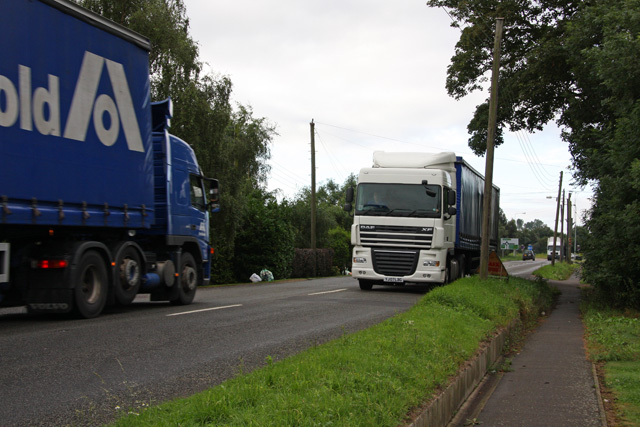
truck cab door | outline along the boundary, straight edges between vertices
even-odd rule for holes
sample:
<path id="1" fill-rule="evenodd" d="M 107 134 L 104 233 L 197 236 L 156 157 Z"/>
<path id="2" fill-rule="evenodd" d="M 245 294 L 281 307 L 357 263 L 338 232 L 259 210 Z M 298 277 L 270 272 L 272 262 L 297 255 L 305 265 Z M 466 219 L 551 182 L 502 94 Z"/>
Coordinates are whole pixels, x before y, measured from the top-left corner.
<path id="1" fill-rule="evenodd" d="M 209 242 L 208 203 L 206 197 L 205 187 L 202 178 L 198 175 L 191 173 L 179 168 L 174 168 L 173 181 L 174 188 L 173 195 L 175 203 L 173 207 L 171 234 L 175 235 L 196 237 L 200 241 Z"/>
<path id="2" fill-rule="evenodd" d="M 456 191 L 447 187 L 443 187 L 443 227 L 445 231 L 445 245 L 453 247 L 455 242 L 456 220 L 456 216 L 457 212 L 456 207 Z"/>

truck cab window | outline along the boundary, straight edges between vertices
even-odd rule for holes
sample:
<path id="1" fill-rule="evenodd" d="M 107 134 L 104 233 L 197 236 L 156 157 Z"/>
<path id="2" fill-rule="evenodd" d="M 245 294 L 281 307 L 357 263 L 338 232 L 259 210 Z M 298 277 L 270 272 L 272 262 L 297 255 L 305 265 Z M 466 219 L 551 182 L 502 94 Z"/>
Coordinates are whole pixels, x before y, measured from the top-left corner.
<path id="1" fill-rule="evenodd" d="M 439 217 L 441 212 L 441 188 L 436 185 L 429 185 L 429 193 L 436 195 L 431 197 L 425 190 L 422 184 L 398 184 L 376 183 L 363 183 L 358 186 L 356 201 L 356 215 L 383 216 Z"/>
<path id="2" fill-rule="evenodd" d="M 191 199 L 191 205 L 196 208 L 200 210 L 206 210 L 206 202 L 201 180 L 198 176 L 194 175 L 190 175 Z"/>

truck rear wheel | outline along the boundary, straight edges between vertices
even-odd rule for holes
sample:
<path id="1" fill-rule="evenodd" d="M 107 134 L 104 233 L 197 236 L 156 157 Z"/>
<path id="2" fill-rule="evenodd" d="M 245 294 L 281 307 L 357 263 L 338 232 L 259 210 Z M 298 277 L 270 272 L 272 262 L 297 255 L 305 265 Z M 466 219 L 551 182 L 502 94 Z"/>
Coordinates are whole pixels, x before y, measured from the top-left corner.
<path id="1" fill-rule="evenodd" d="M 201 282 L 199 275 L 199 269 L 193 257 L 190 253 L 182 253 L 181 258 L 179 272 L 179 281 L 173 286 L 177 286 L 175 297 L 170 300 L 171 303 L 177 305 L 189 305 L 194 299 L 197 287 Z"/>
<path id="2" fill-rule="evenodd" d="M 137 250 L 133 247 L 129 246 L 122 251 L 117 257 L 116 261 L 115 282 L 114 292 L 117 302 L 122 305 L 127 305 L 131 303 L 136 296 L 140 288 L 142 275 L 141 266 L 142 265 L 140 256 Z"/>
<path id="3" fill-rule="evenodd" d="M 76 313 L 85 318 L 93 318 L 98 316 L 102 311 L 107 301 L 108 281 L 107 269 L 104 260 L 97 251 L 89 250 L 82 255 L 78 264 L 74 281 L 74 293 L 75 309 Z"/>

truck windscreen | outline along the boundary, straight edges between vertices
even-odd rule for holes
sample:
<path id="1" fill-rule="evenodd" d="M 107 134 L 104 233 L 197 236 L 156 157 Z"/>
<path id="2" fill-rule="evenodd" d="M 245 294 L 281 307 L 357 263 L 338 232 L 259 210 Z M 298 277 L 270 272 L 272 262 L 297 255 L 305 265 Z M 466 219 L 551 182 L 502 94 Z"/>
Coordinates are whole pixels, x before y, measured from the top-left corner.
<path id="1" fill-rule="evenodd" d="M 355 215 L 424 217 L 437 218 L 441 216 L 441 188 L 436 185 L 406 184 L 366 183 L 360 183 L 357 188 Z"/>

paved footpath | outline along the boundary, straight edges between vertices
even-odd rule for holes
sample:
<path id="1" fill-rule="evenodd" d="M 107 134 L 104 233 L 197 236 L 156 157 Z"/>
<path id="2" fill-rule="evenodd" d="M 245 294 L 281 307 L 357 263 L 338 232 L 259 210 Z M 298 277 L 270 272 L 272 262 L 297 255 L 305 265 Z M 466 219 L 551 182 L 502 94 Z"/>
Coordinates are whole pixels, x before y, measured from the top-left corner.
<path id="1" fill-rule="evenodd" d="M 479 423 L 484 427 L 497 426 L 506 426 L 585 427 L 592 426 L 597 427 L 606 426 L 606 422 L 601 410 L 600 399 L 596 389 L 592 364 L 587 360 L 583 342 L 584 329 L 579 313 L 580 292 L 577 278 L 573 277 L 565 281 L 551 281 L 562 293 L 555 308 L 550 315 L 527 340 L 521 352 L 512 359 L 511 371 L 505 373 L 474 422 Z"/>

